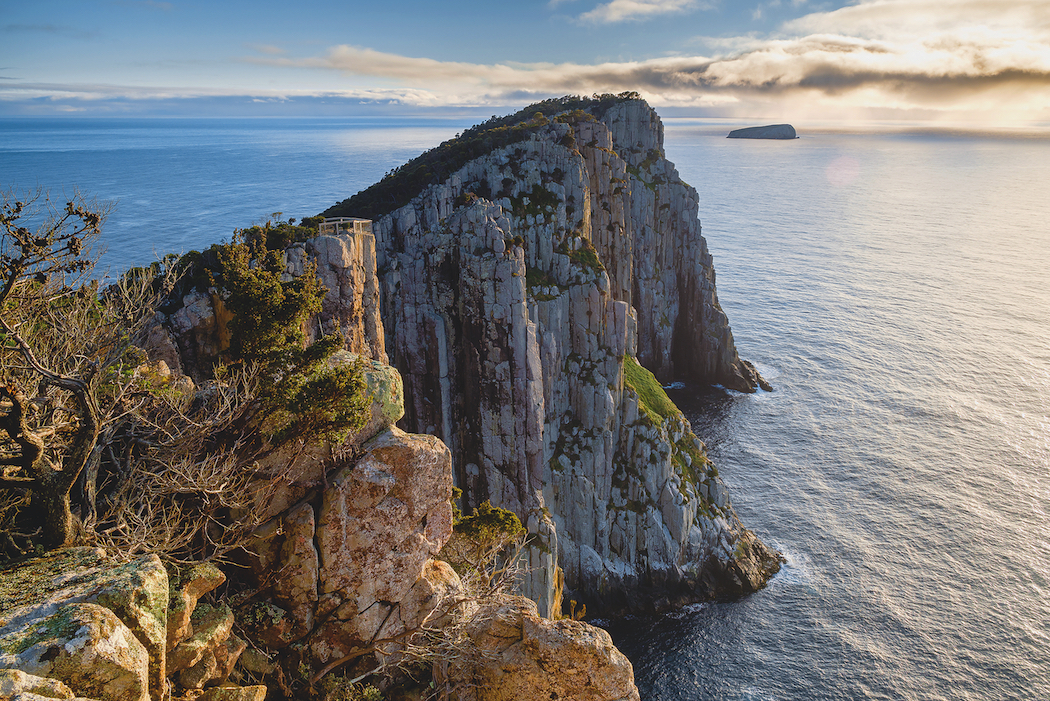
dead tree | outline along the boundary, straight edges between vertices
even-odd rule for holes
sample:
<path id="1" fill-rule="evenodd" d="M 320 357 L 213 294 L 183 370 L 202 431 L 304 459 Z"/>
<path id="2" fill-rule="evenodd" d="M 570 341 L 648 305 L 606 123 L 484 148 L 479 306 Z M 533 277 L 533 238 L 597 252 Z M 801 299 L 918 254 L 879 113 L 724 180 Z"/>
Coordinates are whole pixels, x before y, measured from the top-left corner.
<path id="1" fill-rule="evenodd" d="M 74 362 L 69 358 L 41 357 L 34 337 L 54 331 L 49 318 L 67 308 L 73 295 L 85 295 L 84 284 L 96 261 L 90 257 L 90 244 L 99 236 L 106 211 L 86 204 L 79 196 L 67 202 L 63 210 L 55 207 L 49 197 L 39 192 L 24 201 L 6 197 L 0 206 L 0 286 L 0 337 L 4 383 L 0 391 L 6 413 L 0 416 L 0 427 L 8 436 L 0 465 L 4 466 L 0 488 L 30 490 L 32 508 L 42 520 L 42 545 L 50 549 L 70 543 L 75 538 L 75 524 L 70 505 L 70 491 L 97 443 L 102 418 L 90 378 L 99 365 L 88 353 Z M 38 396 L 53 388 L 65 398 L 59 401 L 61 412 L 51 411 L 52 425 L 31 426 L 30 415 L 41 413 L 37 397 L 26 397 L 25 388 L 35 386 Z M 67 368 L 78 368 L 81 372 L 70 372 Z M 100 324 L 111 320 L 98 318 Z"/>

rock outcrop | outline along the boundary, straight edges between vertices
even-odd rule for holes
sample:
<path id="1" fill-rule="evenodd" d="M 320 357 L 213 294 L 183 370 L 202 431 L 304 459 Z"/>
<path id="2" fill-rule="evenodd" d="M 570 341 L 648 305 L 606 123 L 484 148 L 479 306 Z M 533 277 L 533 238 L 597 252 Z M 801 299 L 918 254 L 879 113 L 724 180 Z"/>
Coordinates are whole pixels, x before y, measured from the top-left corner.
<path id="1" fill-rule="evenodd" d="M 779 124 L 774 125 L 751 127 L 732 130 L 726 138 L 757 139 L 797 139 L 796 131 L 791 124 Z"/>
<path id="2" fill-rule="evenodd" d="M 100 550 L 76 547 L 6 572 L 0 578 L 0 668 L 17 669 L 30 674 L 57 679 L 71 687 L 80 696 L 117 701 L 144 701 L 152 690 L 154 701 L 162 699 L 166 669 L 168 581 L 166 570 L 155 555 L 121 563 L 110 562 Z"/>
<path id="3" fill-rule="evenodd" d="M 594 101 L 587 109 L 530 120 L 523 139 L 479 152 L 453 174 L 372 223 L 372 232 L 321 236 L 284 251 L 287 277 L 302 274 L 311 259 L 329 290 L 322 314 L 308 325 L 323 331 L 342 330 L 352 351 L 381 365 L 389 354 L 404 380 L 404 429 L 437 436 L 451 449 L 456 484 L 464 490 L 467 509 L 486 501 L 517 513 L 533 535 L 526 591 L 547 617 L 558 613 L 563 580 L 571 596 L 604 613 L 657 609 L 728 593 L 750 591 L 777 569 L 777 557 L 762 546 L 737 548 L 747 530 L 739 523 L 714 469 L 678 411 L 647 412 L 645 393 L 664 394 L 658 383 L 682 379 L 748 392 L 767 386 L 751 364 L 738 357 L 729 323 L 717 300 L 713 263 L 697 219 L 698 197 L 663 155 L 663 128 L 657 115 L 641 100 Z M 228 342 L 229 316 L 215 291 L 194 291 L 158 325 L 172 334 L 185 368 L 206 368 Z M 279 455 L 262 468 L 286 470 L 286 483 L 258 507 L 273 516 L 305 498 L 325 456 L 306 451 L 285 462 Z M 626 365 L 647 368 L 656 377 L 635 387 L 624 375 Z M 158 330 L 157 355 L 171 350 Z M 470 148 L 488 143 L 483 133 Z"/>
<path id="4" fill-rule="evenodd" d="M 384 327 L 379 312 L 379 282 L 376 275 L 375 242 L 373 235 L 363 232 L 349 232 L 315 237 L 307 241 L 293 244 L 284 251 L 284 277 L 286 281 L 303 274 L 307 264 L 316 265 L 316 273 L 327 290 L 320 313 L 306 324 L 306 339 L 313 342 L 321 335 L 340 331 L 345 339 L 345 349 L 353 354 L 385 365 L 387 361 Z M 170 304 L 167 313 L 159 313 L 147 331 L 147 352 L 152 360 L 162 360 L 174 371 L 185 374 L 197 381 L 209 377 L 212 369 L 230 345 L 231 333 L 229 326 L 232 316 L 216 289 L 194 287 Z"/>
<path id="5" fill-rule="evenodd" d="M 522 699 L 571 699 L 575 701 L 639 701 L 639 691 L 635 688 L 632 664 L 614 645 L 607 631 L 573 620 L 552 621 L 539 616 L 534 602 L 524 598 L 479 612 L 476 624 L 470 629 L 470 637 L 481 653 L 476 664 L 466 671 L 467 691 L 463 696 L 464 701 L 518 701 Z"/>
<path id="6" fill-rule="evenodd" d="M 451 448 L 457 477 L 470 506 L 486 501 L 517 513 L 535 536 L 534 573 L 527 590 L 546 616 L 554 612 L 559 565 L 568 587 L 594 611 L 613 612 L 657 608 L 755 588 L 777 569 L 777 557 L 763 547 L 737 548 L 745 534 L 701 445 L 676 409 L 659 414 L 647 411 L 645 393 L 664 394 L 658 383 L 677 379 L 713 383 L 749 393 L 762 382 L 752 366 L 738 357 L 726 316 L 718 305 L 712 260 L 697 219 L 698 197 L 664 157 L 662 123 L 643 100 L 626 99 L 553 118 L 532 119 L 526 139 L 480 154 L 449 177 L 373 223 L 388 348 L 405 381 L 407 429 L 437 435 Z M 634 363 L 655 373 L 638 388 L 625 379 L 625 366 Z M 734 573 L 760 571 L 758 580 Z"/>

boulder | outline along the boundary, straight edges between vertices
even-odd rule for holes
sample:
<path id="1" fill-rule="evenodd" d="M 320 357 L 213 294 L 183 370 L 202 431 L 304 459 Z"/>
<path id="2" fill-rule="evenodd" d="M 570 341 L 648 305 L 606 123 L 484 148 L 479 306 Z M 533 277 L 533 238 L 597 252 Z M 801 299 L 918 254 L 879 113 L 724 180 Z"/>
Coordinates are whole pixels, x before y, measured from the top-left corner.
<path id="1" fill-rule="evenodd" d="M 628 659 L 614 647 L 608 632 L 583 622 L 570 620 L 553 621 L 539 617 L 534 602 L 519 597 L 510 603 L 484 608 L 478 613 L 470 635 L 479 652 L 473 665 L 458 670 L 466 679 L 448 679 L 452 686 L 457 686 L 456 682 L 470 680 L 468 698 L 472 701 L 517 701 L 521 699 L 570 699 L 574 701 L 639 701 L 639 693 L 634 683 L 633 667 Z"/>
<path id="2" fill-rule="evenodd" d="M 330 478 L 330 486 L 323 494 L 315 532 L 320 561 L 318 605 L 334 615 L 314 635 L 310 644 L 316 658 L 322 662 L 344 656 L 355 642 L 371 640 L 389 618 L 390 607 L 405 599 L 426 568 L 428 561 L 440 551 L 452 532 L 452 480 L 449 449 L 433 436 L 409 435 L 394 427 L 369 443 L 365 455 L 354 464 L 347 465 Z"/>
<path id="3" fill-rule="evenodd" d="M 0 699 L 11 699 L 23 694 L 30 694 L 49 699 L 72 699 L 75 695 L 67 685 L 55 679 L 35 676 L 18 669 L 0 669 Z"/>
<path id="4" fill-rule="evenodd" d="M 214 606 L 197 605 L 192 617 L 194 631 L 192 635 L 172 650 L 168 657 L 169 674 L 188 669 L 194 666 L 208 654 L 213 654 L 221 646 L 226 644 L 232 630 L 234 619 L 231 609 L 227 605 Z"/>
<path id="5" fill-rule="evenodd" d="M 0 582 L 0 637 L 23 631 L 42 620 L 49 619 L 67 606 L 77 603 L 90 603 L 111 611 L 142 647 L 148 656 L 149 680 L 148 687 L 158 701 L 163 693 L 166 668 L 168 581 L 166 569 L 154 554 L 123 562 L 109 559 L 102 550 L 90 548 L 70 548 L 22 564 L 5 572 Z"/>
<path id="6" fill-rule="evenodd" d="M 336 351 L 327 362 L 333 367 L 352 365 L 357 362 L 363 363 L 362 373 L 366 384 L 366 390 L 371 399 L 370 417 L 367 424 L 349 441 L 354 444 L 363 442 L 392 426 L 404 416 L 404 390 L 401 375 L 396 369 L 388 365 L 348 351 Z"/>
<path id="7" fill-rule="evenodd" d="M 150 657 L 143 645 L 112 611 L 92 603 L 69 603 L 61 605 L 50 615 L 30 620 L 13 629 L 9 626 L 0 629 L 0 667 L 19 669 L 29 674 L 60 680 L 78 695 L 106 701 L 148 701 L 150 686 Z"/>
<path id="8" fill-rule="evenodd" d="M 181 574 L 178 582 L 173 582 L 170 595 L 166 644 L 169 651 L 192 634 L 191 617 L 200 597 L 224 583 L 227 578 L 224 573 L 211 563 L 197 563 Z"/>

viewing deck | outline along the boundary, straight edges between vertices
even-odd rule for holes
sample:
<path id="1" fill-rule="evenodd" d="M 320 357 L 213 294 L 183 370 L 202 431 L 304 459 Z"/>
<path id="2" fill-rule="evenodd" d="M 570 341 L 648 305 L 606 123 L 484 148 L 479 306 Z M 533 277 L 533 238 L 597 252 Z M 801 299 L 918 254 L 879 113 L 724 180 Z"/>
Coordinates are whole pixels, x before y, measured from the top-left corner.
<path id="1" fill-rule="evenodd" d="M 353 217 L 337 217 L 333 218 L 327 218 L 319 225 L 319 235 L 333 235 L 341 233 L 368 234 L 372 234 L 372 220 Z"/>

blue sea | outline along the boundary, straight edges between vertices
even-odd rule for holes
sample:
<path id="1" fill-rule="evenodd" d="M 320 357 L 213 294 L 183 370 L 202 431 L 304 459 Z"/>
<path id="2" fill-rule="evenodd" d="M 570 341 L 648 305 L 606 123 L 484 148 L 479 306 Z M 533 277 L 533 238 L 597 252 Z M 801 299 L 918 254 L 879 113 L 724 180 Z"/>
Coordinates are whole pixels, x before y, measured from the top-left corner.
<path id="1" fill-rule="evenodd" d="M 872 699 L 1048 699 L 1050 689 L 1050 131 L 974 132 L 879 124 L 843 128 L 796 124 L 802 138 L 786 142 L 727 140 L 728 121 L 666 119 L 667 155 L 700 194 L 703 229 L 715 258 L 720 300 L 732 323 L 738 347 L 776 387 L 752 396 L 699 387 L 670 390 L 721 469 L 742 520 L 788 559 L 766 590 L 736 601 L 702 604 L 659 618 L 604 622 L 633 663 L 642 698 L 650 701 Z M 278 211 L 286 217 L 312 215 L 378 179 L 387 171 L 477 120 L 70 120 L 0 120 L 0 189 L 46 187 L 60 195 L 73 189 L 118 203 L 107 224 L 105 264 L 116 270 L 149 262 L 160 254 L 202 248 Z"/>

